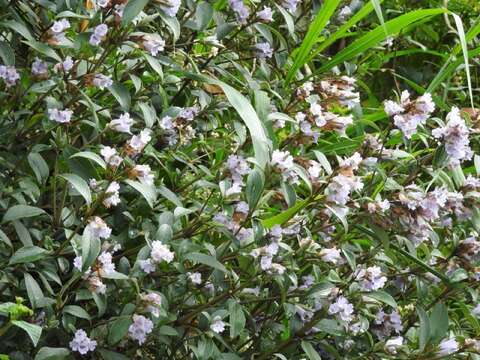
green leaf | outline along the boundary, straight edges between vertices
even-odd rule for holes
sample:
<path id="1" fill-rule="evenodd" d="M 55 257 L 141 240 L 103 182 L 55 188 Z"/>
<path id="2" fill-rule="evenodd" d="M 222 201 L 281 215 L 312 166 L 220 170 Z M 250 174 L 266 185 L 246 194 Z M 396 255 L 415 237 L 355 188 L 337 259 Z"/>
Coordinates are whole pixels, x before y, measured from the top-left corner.
<path id="1" fill-rule="evenodd" d="M 0 57 L 5 65 L 10 66 L 14 66 L 15 64 L 15 55 L 11 47 L 6 42 L 0 41 Z"/>
<path id="2" fill-rule="evenodd" d="M 28 273 L 24 273 L 24 279 L 27 292 L 28 296 L 29 299 L 33 309 L 37 308 L 38 307 L 40 302 L 44 297 L 44 295 L 40 287 L 35 279 Z"/>
<path id="3" fill-rule="evenodd" d="M 47 45 L 41 42 L 37 42 L 37 41 L 32 40 L 30 41 L 23 41 L 23 42 L 31 47 L 38 52 L 59 62 L 61 62 L 62 58 L 51 48 Z"/>
<path id="4" fill-rule="evenodd" d="M 443 339 L 446 335 L 448 331 L 449 325 L 448 309 L 442 302 L 438 302 L 434 307 L 430 316 L 430 320 L 431 338 L 433 342 L 437 342 Z"/>
<path id="5" fill-rule="evenodd" d="M 394 298 L 388 293 L 384 291 L 380 290 L 376 291 L 374 291 L 364 294 L 365 296 L 379 301 L 390 306 L 395 309 L 397 308 L 397 304 Z"/>
<path id="6" fill-rule="evenodd" d="M 340 0 L 325 0 L 322 7 L 318 12 L 313 22 L 310 26 L 306 35 L 295 57 L 293 65 L 290 67 L 285 80 L 285 86 L 287 86 L 293 78 L 298 70 L 306 63 L 309 55 L 319 36 L 336 9 L 340 2 Z"/>
<path id="7" fill-rule="evenodd" d="M 185 260 L 189 260 L 202 264 L 206 265 L 219 270 L 223 272 L 227 272 L 227 270 L 215 257 L 201 253 L 193 252 L 195 253 L 190 253 L 186 254 L 184 258 Z"/>
<path id="8" fill-rule="evenodd" d="M 271 142 L 267 137 L 264 127 L 253 107 L 247 98 L 245 98 L 242 94 L 232 87 L 223 82 L 217 80 L 206 76 L 187 73 L 186 75 L 196 80 L 220 86 L 228 100 L 237 112 L 248 128 L 255 152 L 255 160 L 263 170 L 270 159 L 270 152 Z"/>
<path id="9" fill-rule="evenodd" d="M 196 29 L 197 31 L 201 31 L 205 29 L 207 27 L 211 20 L 213 16 L 213 8 L 208 2 L 202 1 L 197 6 L 195 14 L 196 25 Z"/>
<path id="10" fill-rule="evenodd" d="M 307 200 L 297 201 L 296 204 L 283 212 L 267 219 L 262 220 L 262 224 L 265 228 L 269 229 L 276 225 L 281 225 L 285 223 L 293 217 L 310 203 L 309 199 L 305 199 Z"/>
<path id="11" fill-rule="evenodd" d="M 88 320 L 92 319 L 91 318 L 89 314 L 82 308 L 80 306 L 74 305 L 68 305 L 64 307 L 63 312 L 66 313 L 70 314 L 76 317 L 81 318 Z"/>
<path id="12" fill-rule="evenodd" d="M 234 338 L 239 335 L 243 330 L 245 326 L 246 320 L 241 304 L 240 306 L 236 301 L 232 300 L 229 304 L 229 312 L 230 334 L 230 338 Z"/>
<path id="13" fill-rule="evenodd" d="M 70 351 L 66 348 L 58 348 L 46 347 L 42 347 L 38 352 L 34 359 L 35 360 L 61 360 L 65 359 L 70 355 Z"/>
<path id="14" fill-rule="evenodd" d="M 14 205 L 8 209 L 2 220 L 3 223 L 14 221 L 20 219 L 39 216 L 39 215 L 46 214 L 44 210 L 37 207 L 30 206 L 26 205 Z"/>
<path id="15" fill-rule="evenodd" d="M 69 157 L 72 158 L 79 157 L 88 159 L 96 163 L 102 167 L 104 169 L 108 168 L 105 162 L 100 156 L 95 153 L 88 151 L 82 151 L 84 152 L 79 152 L 74 154 L 71 156 Z"/>
<path id="16" fill-rule="evenodd" d="M 27 322 L 22 320 L 12 320 L 11 323 L 27 332 L 35 347 L 40 339 L 42 331 L 42 329 L 40 326 L 33 324 Z"/>
<path id="17" fill-rule="evenodd" d="M 131 22 L 144 8 L 147 4 L 149 0 L 130 0 L 125 7 L 122 17 L 122 25 L 125 25 Z"/>
<path id="18" fill-rule="evenodd" d="M 320 356 L 311 344 L 311 343 L 306 341 L 302 341 L 301 344 L 301 346 L 307 356 L 310 360 L 321 360 L 321 358 Z"/>
<path id="19" fill-rule="evenodd" d="M 431 331 L 430 328 L 430 324 L 429 319 L 427 314 L 423 308 L 417 305 L 416 310 L 420 320 L 419 339 L 419 350 L 422 351 L 424 350 L 430 338 Z"/>
<path id="20" fill-rule="evenodd" d="M 130 109 L 131 101 L 131 96 L 128 89 L 122 84 L 116 83 L 111 86 L 107 88 L 115 98 L 119 104 L 121 106 L 122 110 L 127 111 Z M 128 5 L 131 1 L 127 4 L 128 7 Z"/>
<path id="21" fill-rule="evenodd" d="M 159 61 L 154 57 L 150 55 L 145 53 L 143 55 L 149 64 L 152 68 L 160 77 L 160 79 L 164 80 L 163 79 L 163 70 L 161 65 Z"/>
<path id="22" fill-rule="evenodd" d="M 37 179 L 38 183 L 45 183 L 45 182 L 49 175 L 49 169 L 48 165 L 41 155 L 39 153 L 33 152 L 28 155 L 27 159 L 30 166 L 34 172 Z"/>
<path id="23" fill-rule="evenodd" d="M 459 37 L 465 64 L 465 70 L 466 74 L 470 100 L 471 102 L 471 108 L 475 108 L 473 97 L 472 85 L 470 72 L 468 51 L 467 42 L 465 35 L 463 24 L 461 19 L 457 14 L 451 13 L 454 19 L 457 28 L 457 32 Z"/>
<path id="24" fill-rule="evenodd" d="M 19 34 L 27 40 L 34 41 L 34 38 L 31 33 L 29 29 L 22 23 L 18 21 L 15 21 L 11 20 L 9 21 L 5 21 L 0 24 L 4 26 L 8 27 L 13 30 Z"/>
<path id="25" fill-rule="evenodd" d="M 164 186 L 159 186 L 157 189 L 158 193 L 159 193 L 168 200 L 172 202 L 174 204 L 179 207 L 183 207 L 183 205 L 181 201 L 177 195 L 175 194 L 169 189 Z"/>
<path id="26" fill-rule="evenodd" d="M 32 263 L 41 259 L 45 258 L 48 251 L 42 248 L 35 246 L 24 246 L 15 252 L 12 256 L 9 261 L 9 265 L 19 264 L 24 263 Z"/>
<path id="27" fill-rule="evenodd" d="M 246 196 L 250 211 L 253 211 L 255 208 L 262 195 L 264 187 L 264 177 L 262 172 L 258 169 L 254 169 L 248 176 L 247 180 L 246 189 Z"/>
<path id="28" fill-rule="evenodd" d="M 126 179 L 125 182 L 139 192 L 145 199 L 150 207 L 153 208 L 156 200 L 156 192 L 154 187 L 150 185 L 140 182 L 128 179 Z"/>
<path id="29" fill-rule="evenodd" d="M 85 200 L 88 205 L 90 205 L 92 201 L 90 188 L 89 187 L 86 181 L 84 180 L 79 176 L 75 174 L 62 174 L 60 176 L 69 182 L 74 188 Z"/>
<path id="30" fill-rule="evenodd" d="M 82 262 L 83 262 L 82 266 L 82 270 L 85 271 L 91 266 L 97 257 L 100 253 L 101 247 L 100 239 L 97 237 L 93 237 L 90 231 L 86 228 L 83 233 L 81 243 L 81 250 Z"/>
<path id="31" fill-rule="evenodd" d="M 307 62 L 311 61 L 315 56 L 327 48 L 331 45 L 336 41 L 345 36 L 345 35 L 349 29 L 372 12 L 374 8 L 372 1 L 364 6 L 357 12 L 334 33 L 330 35 L 310 54 Z M 379 1 L 380 3 L 384 1 Z"/>
<path id="32" fill-rule="evenodd" d="M 100 349 L 99 351 L 101 355 L 104 360 L 131 360 L 131 358 L 116 352 L 111 351 L 103 349 Z"/>
<path id="33" fill-rule="evenodd" d="M 120 317 L 111 323 L 109 327 L 108 334 L 108 342 L 110 345 L 114 345 L 123 339 L 126 335 L 129 327 L 132 323 L 132 319 L 129 315 L 124 317 Z"/>
<path id="34" fill-rule="evenodd" d="M 13 243 L 12 245 L 11 241 L 5 233 L 0 229 L 0 241 L 4 242 L 6 244 L 10 247 L 13 247 Z"/>
<path id="35" fill-rule="evenodd" d="M 142 112 L 144 121 L 147 128 L 152 128 L 155 122 L 156 118 L 156 113 L 154 108 L 148 104 L 143 102 L 138 102 L 138 106 L 139 106 Z"/>
<path id="36" fill-rule="evenodd" d="M 385 27 L 380 25 L 355 41 L 337 54 L 329 61 L 313 73 L 315 74 L 322 73 L 344 62 L 349 60 L 358 55 L 363 53 L 385 39 L 388 36 L 393 36 L 406 29 L 407 26 L 417 23 L 434 16 L 448 12 L 446 9 L 422 9 L 406 13 L 385 23 Z M 385 33 L 385 28 L 387 29 L 387 33 Z"/>

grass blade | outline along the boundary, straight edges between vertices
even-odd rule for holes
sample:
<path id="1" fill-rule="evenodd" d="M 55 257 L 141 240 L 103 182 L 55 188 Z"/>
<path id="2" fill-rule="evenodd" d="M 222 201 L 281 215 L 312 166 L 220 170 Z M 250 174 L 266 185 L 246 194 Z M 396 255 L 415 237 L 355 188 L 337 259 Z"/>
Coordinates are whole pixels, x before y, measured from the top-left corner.
<path id="1" fill-rule="evenodd" d="M 307 61 L 309 54 L 322 31 L 333 14 L 340 2 L 340 0 L 326 0 L 324 4 L 317 14 L 314 21 L 311 25 L 295 57 L 294 63 L 289 70 L 285 81 L 285 85 L 288 85 L 294 76 L 297 70 L 301 68 Z"/>

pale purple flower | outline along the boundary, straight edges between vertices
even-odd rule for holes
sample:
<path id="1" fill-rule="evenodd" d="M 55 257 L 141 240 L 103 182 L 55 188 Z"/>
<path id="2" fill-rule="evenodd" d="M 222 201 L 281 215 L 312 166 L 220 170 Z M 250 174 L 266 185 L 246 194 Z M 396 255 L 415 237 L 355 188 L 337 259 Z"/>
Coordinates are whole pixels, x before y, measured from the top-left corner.
<path id="1" fill-rule="evenodd" d="M 455 338 L 451 338 L 449 339 L 445 339 L 441 341 L 439 345 L 439 349 L 437 353 L 438 356 L 445 356 L 449 355 L 458 351 L 459 347 L 459 345 Z"/>
<path id="2" fill-rule="evenodd" d="M 154 317 L 159 317 L 160 313 L 161 300 L 161 296 L 158 294 L 153 292 L 149 292 L 151 293 L 141 295 L 141 298 L 144 303 L 146 303 L 146 310 L 150 312 Z"/>
<path id="3" fill-rule="evenodd" d="M 82 270 L 82 266 L 83 262 L 82 256 L 76 256 L 73 261 L 73 265 L 76 269 L 80 271 Z"/>
<path id="4" fill-rule="evenodd" d="M 181 109 L 177 116 L 179 118 L 189 121 L 193 121 L 195 117 L 196 116 L 197 116 L 199 112 L 199 108 L 196 106 L 191 106 L 193 107 L 188 107 Z"/>
<path id="5" fill-rule="evenodd" d="M 151 170 L 150 166 L 145 164 L 146 165 L 137 165 L 133 168 L 133 172 L 140 182 L 142 182 L 148 185 L 153 185 L 154 181 L 154 175 L 151 171 Z"/>
<path id="6" fill-rule="evenodd" d="M 119 156 L 117 154 L 117 150 L 113 148 L 108 146 L 104 146 L 100 151 L 100 153 L 104 159 L 107 164 L 113 167 L 118 167 L 121 163 L 124 160 Z"/>
<path id="7" fill-rule="evenodd" d="M 153 329 L 153 322 L 145 317 L 141 315 L 133 314 L 133 322 L 130 326 L 128 332 L 129 330 L 129 335 L 132 339 L 137 341 L 141 346 L 146 340 L 147 335 L 151 333 Z"/>
<path id="8" fill-rule="evenodd" d="M 321 250 L 319 256 L 320 254 L 321 258 L 324 262 L 328 262 L 334 264 L 332 265 L 337 265 L 341 263 L 342 263 L 342 257 L 340 251 L 335 247 L 331 248 L 326 248 Z"/>
<path id="9" fill-rule="evenodd" d="M 113 129 L 118 132 L 126 133 L 131 134 L 130 129 L 133 124 L 134 124 L 134 120 L 131 118 L 129 113 L 123 113 L 120 117 L 111 121 L 110 120 L 109 126 Z"/>
<path id="10" fill-rule="evenodd" d="M 202 280 L 201 275 L 201 273 L 197 272 L 192 273 L 188 272 L 187 275 L 189 279 L 193 284 L 197 285 L 201 284 Z"/>
<path id="11" fill-rule="evenodd" d="M 113 85 L 113 82 L 111 78 L 102 74 L 95 74 L 95 75 L 92 81 L 93 85 L 103 90 Z"/>
<path id="12" fill-rule="evenodd" d="M 356 276 L 356 280 L 359 280 L 359 284 L 362 291 L 372 291 L 380 289 L 384 287 L 387 279 L 382 273 L 380 267 L 375 266 L 365 269 L 361 269 L 357 272 Z"/>
<path id="13" fill-rule="evenodd" d="M 104 220 L 97 216 L 94 217 L 94 218 L 90 220 L 86 228 L 86 230 L 90 233 L 93 238 L 101 238 L 106 239 L 110 237 L 111 235 L 112 229 L 108 227 Z"/>
<path id="14" fill-rule="evenodd" d="M 54 70 L 57 71 L 62 71 L 66 72 L 70 71 L 73 67 L 74 66 L 74 62 L 70 56 L 67 56 L 64 61 L 58 63 L 54 65 Z"/>
<path id="15" fill-rule="evenodd" d="M 176 16 L 181 4 L 181 0 L 163 0 L 160 6 L 160 7 L 168 16 L 172 17 Z"/>
<path id="16" fill-rule="evenodd" d="M 156 268 L 155 265 L 151 259 L 146 259 L 148 260 L 141 260 L 139 261 L 139 265 L 142 270 L 143 271 L 148 274 L 154 272 Z"/>
<path id="17" fill-rule="evenodd" d="M 260 59 L 264 59 L 271 58 L 273 55 L 273 50 L 268 42 L 264 42 L 260 43 L 257 43 L 255 46 L 256 54 Z"/>
<path id="18" fill-rule="evenodd" d="M 34 63 L 33 61 L 31 71 L 33 75 L 38 76 L 43 76 L 48 75 L 48 64 L 37 57 L 36 57 Z"/>
<path id="19" fill-rule="evenodd" d="M 48 109 L 48 113 L 50 120 L 60 123 L 68 123 L 70 122 L 73 111 L 67 109 L 65 110 L 60 110 L 56 108 L 51 108 L 53 109 Z"/>
<path id="20" fill-rule="evenodd" d="M 69 345 L 72 351 L 78 352 L 82 355 L 84 355 L 91 351 L 93 352 L 95 349 L 97 345 L 96 341 L 89 338 L 84 330 L 80 329 L 75 332 L 74 338 L 70 341 Z"/>
<path id="21" fill-rule="evenodd" d="M 257 17 L 263 22 L 272 22 L 273 20 L 272 14 L 273 15 L 272 11 L 270 7 L 264 7 L 263 10 L 258 11 L 257 13 Z"/>
<path id="22" fill-rule="evenodd" d="M 149 34 L 150 35 L 145 35 L 143 41 L 143 47 L 148 51 L 149 51 L 152 56 L 157 56 L 158 53 L 164 51 L 165 41 L 157 35 Z"/>
<path id="23" fill-rule="evenodd" d="M 398 354 L 397 353 L 398 348 L 402 346 L 403 344 L 403 337 L 400 336 L 389 339 L 390 340 L 386 341 L 384 348 L 387 353 L 394 355 Z"/>
<path id="24" fill-rule="evenodd" d="M 174 256 L 174 253 L 169 250 L 167 246 L 163 245 L 160 241 L 153 241 L 152 244 L 151 253 L 151 257 L 154 262 L 159 263 L 163 261 L 169 263 L 173 260 Z"/>
<path id="25" fill-rule="evenodd" d="M 2 78 L 5 82 L 7 87 L 10 87 L 14 85 L 20 79 L 20 75 L 17 71 L 14 66 L 10 66 L 0 65 L 0 78 Z"/>
<path id="26" fill-rule="evenodd" d="M 225 329 L 225 324 L 218 315 L 213 320 L 210 326 L 210 329 L 214 332 L 218 334 L 222 333 Z"/>
<path id="27" fill-rule="evenodd" d="M 400 334 L 403 329 L 401 318 L 398 312 L 394 310 L 389 314 L 385 313 L 382 309 L 376 314 L 375 324 L 380 327 L 374 330 L 378 337 L 382 340 L 391 336 L 393 333 Z"/>
<path id="28" fill-rule="evenodd" d="M 443 127 L 432 130 L 432 135 L 437 138 L 441 138 L 445 146 L 445 150 L 447 154 L 450 166 L 453 167 L 464 161 L 472 158 L 473 153 L 469 145 L 469 130 L 466 125 L 460 114 L 460 110 L 456 107 L 453 107 L 447 117 L 447 124 Z"/>
<path id="29" fill-rule="evenodd" d="M 245 24 L 247 19 L 249 15 L 249 10 L 245 5 L 242 0 L 229 0 L 229 4 L 232 9 L 235 13 L 238 20 L 240 24 Z"/>
<path id="30" fill-rule="evenodd" d="M 330 305 L 328 310 L 328 314 L 333 315 L 337 315 L 341 320 L 346 322 L 348 323 L 352 321 L 353 319 L 354 314 L 354 310 L 353 306 L 343 295 L 339 296 L 335 302 Z"/>
<path id="31" fill-rule="evenodd" d="M 105 274 L 107 275 L 111 274 L 115 272 L 115 265 L 112 261 L 112 253 L 105 251 L 98 256 L 98 260 L 102 265 L 101 271 Z"/>
<path id="32" fill-rule="evenodd" d="M 70 28 L 70 24 L 68 20 L 66 19 L 60 19 L 62 20 L 55 21 L 51 27 L 51 31 L 56 34 L 59 34 L 63 32 L 67 29 Z"/>
<path id="33" fill-rule="evenodd" d="M 104 206 L 108 208 L 118 205 L 120 202 L 119 192 L 120 186 L 117 182 L 113 181 L 109 185 L 106 190 L 106 194 L 107 196 L 103 201 Z"/>
<path id="34" fill-rule="evenodd" d="M 151 140 L 151 132 L 149 129 L 145 129 L 141 131 L 139 135 L 136 135 L 132 136 L 128 143 L 128 144 L 132 151 L 136 154 L 140 153 L 144 148 Z"/>
<path id="35" fill-rule="evenodd" d="M 302 1 L 300 0 L 282 0 L 281 5 L 287 10 L 293 13 L 294 12 L 296 11 L 298 4 Z"/>
<path id="36" fill-rule="evenodd" d="M 105 24 L 101 24 L 97 26 L 96 26 L 91 36 L 89 41 L 91 45 L 98 46 L 106 35 L 108 31 L 108 26 Z"/>

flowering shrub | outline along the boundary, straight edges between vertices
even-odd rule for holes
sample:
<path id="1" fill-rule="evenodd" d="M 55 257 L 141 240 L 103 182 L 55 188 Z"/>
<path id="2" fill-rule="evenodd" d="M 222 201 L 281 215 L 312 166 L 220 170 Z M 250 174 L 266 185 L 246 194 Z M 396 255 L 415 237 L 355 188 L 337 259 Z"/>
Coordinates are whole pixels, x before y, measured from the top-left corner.
<path id="1" fill-rule="evenodd" d="M 0 134 L 0 351 L 2 359 L 307 359 L 480 359 L 479 291 L 480 169 L 474 89 L 477 82 L 469 65 L 480 49 L 468 50 L 480 32 L 478 22 L 468 23 L 471 12 L 464 16 L 466 34 L 459 15 L 440 7 L 411 10 L 404 2 L 383 1 L 237 0 L 139 0 L 33 1 L 0 1 Z M 413 63 L 423 74 L 412 80 L 408 68 Z M 456 11 L 467 5 L 454 1 Z"/>

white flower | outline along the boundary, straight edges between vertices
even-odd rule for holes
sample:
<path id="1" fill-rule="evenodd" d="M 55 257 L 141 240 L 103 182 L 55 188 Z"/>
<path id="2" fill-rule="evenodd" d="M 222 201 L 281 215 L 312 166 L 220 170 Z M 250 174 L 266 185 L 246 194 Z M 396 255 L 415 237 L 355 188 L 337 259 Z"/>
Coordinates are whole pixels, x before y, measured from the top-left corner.
<path id="1" fill-rule="evenodd" d="M 268 42 L 265 42 L 261 43 L 257 43 L 255 46 L 255 48 L 257 56 L 261 59 L 271 58 L 273 55 L 273 50 Z"/>
<path id="2" fill-rule="evenodd" d="M 154 176 L 149 165 L 137 165 L 133 168 L 133 172 L 140 182 L 142 182 L 149 185 L 153 185 L 154 181 Z"/>
<path id="3" fill-rule="evenodd" d="M 89 41 L 91 45 L 98 46 L 102 40 L 103 40 L 106 35 L 108 31 L 108 26 L 105 24 L 101 24 L 97 26 L 96 26 L 91 36 Z"/>
<path id="4" fill-rule="evenodd" d="M 160 6 L 160 7 L 168 16 L 172 17 L 176 16 L 177 13 L 181 4 L 181 0 L 163 0 Z"/>
<path id="5" fill-rule="evenodd" d="M 382 273 L 380 267 L 375 266 L 365 269 L 361 269 L 357 272 L 356 279 L 360 281 L 360 287 L 362 291 L 372 291 L 380 289 L 384 287 L 387 279 Z"/>
<path id="6" fill-rule="evenodd" d="M 92 82 L 94 86 L 95 86 L 103 90 L 113 85 L 113 82 L 110 77 L 106 76 L 102 74 L 95 74 L 95 75 Z"/>
<path id="7" fill-rule="evenodd" d="M 81 329 L 80 329 L 75 332 L 74 338 L 70 341 L 69 345 L 72 351 L 74 351 L 78 352 L 82 355 L 84 355 L 91 351 L 94 351 L 97 345 L 97 343 L 95 340 L 91 340 L 87 335 L 85 331 Z"/>
<path id="8" fill-rule="evenodd" d="M 146 145 L 150 142 L 151 138 L 151 132 L 149 129 L 145 129 L 141 131 L 139 135 L 136 135 L 132 136 L 128 143 L 129 146 L 134 154 L 137 154 L 141 152 Z"/>
<path id="9" fill-rule="evenodd" d="M 399 334 L 403 329 L 401 318 L 398 312 L 394 310 L 389 314 L 385 313 L 382 309 L 376 314 L 375 324 L 381 326 L 380 329 L 375 329 L 374 331 L 381 340 L 388 337 L 393 333 Z"/>
<path id="10" fill-rule="evenodd" d="M 393 116 L 401 113 L 405 111 L 405 110 L 402 105 L 398 103 L 391 100 L 388 100 L 384 102 L 384 109 L 388 116 Z"/>
<path id="11" fill-rule="evenodd" d="M 101 280 L 98 276 L 92 276 L 88 278 L 90 289 L 94 291 L 95 293 L 100 294 L 105 294 L 106 292 L 106 286 Z"/>
<path id="12" fill-rule="evenodd" d="M 330 305 L 328 310 L 328 314 L 333 315 L 338 315 L 341 320 L 347 322 L 347 323 L 352 321 L 353 317 L 354 309 L 352 304 L 348 302 L 348 300 L 343 296 L 339 296 L 335 302 Z"/>
<path id="13" fill-rule="evenodd" d="M 197 272 L 192 273 L 188 272 L 187 275 L 189 279 L 193 284 L 197 285 L 201 284 L 202 280 L 201 275 L 201 273 Z"/>
<path id="14" fill-rule="evenodd" d="M 229 4 L 232 9 L 236 14 L 238 20 L 240 24 L 245 24 L 247 19 L 249 15 L 249 9 L 244 5 L 243 0 L 229 0 Z"/>
<path id="15" fill-rule="evenodd" d="M 241 213 L 247 215 L 249 212 L 249 208 L 248 204 L 244 201 L 241 201 L 235 205 L 235 212 Z"/>
<path id="16" fill-rule="evenodd" d="M 73 266 L 80 271 L 82 270 L 82 266 L 83 262 L 82 256 L 76 256 L 73 261 Z"/>
<path id="17" fill-rule="evenodd" d="M 131 118 L 129 113 L 123 113 L 120 117 L 111 121 L 110 120 L 109 126 L 117 132 L 128 133 L 130 134 L 130 128 L 134 123 L 133 119 Z"/>
<path id="18" fill-rule="evenodd" d="M 384 348 L 386 352 L 393 355 L 397 354 L 397 349 L 401 346 L 403 345 L 403 337 L 399 336 L 398 337 L 392 338 L 387 341 L 386 342 Z"/>
<path id="19" fill-rule="evenodd" d="M 172 261 L 174 257 L 174 253 L 169 250 L 167 246 L 163 245 L 160 241 L 153 241 L 152 243 L 151 256 L 152 260 L 157 263 L 164 261 L 168 263 Z"/>
<path id="20" fill-rule="evenodd" d="M 260 261 L 260 265 L 261 269 L 265 271 L 265 270 L 269 270 L 272 266 L 272 257 L 270 256 L 263 256 Z"/>
<path id="21" fill-rule="evenodd" d="M 110 0 L 97 0 L 96 2 L 99 7 L 103 8 L 107 7 L 110 3 Z"/>
<path id="22" fill-rule="evenodd" d="M 104 272 L 103 273 L 107 275 L 111 274 L 115 272 L 115 265 L 112 261 L 112 253 L 104 251 L 98 257 L 98 261 L 102 264 L 102 268 L 100 269 Z"/>
<path id="23" fill-rule="evenodd" d="M 7 87 L 11 87 L 12 86 L 20 79 L 20 75 L 15 68 L 16 67 L 10 66 L 0 65 L 0 78 L 2 78 L 5 82 Z"/>
<path id="24" fill-rule="evenodd" d="M 264 7 L 263 10 L 258 11 L 257 13 L 257 17 L 263 22 L 272 22 L 273 20 L 272 14 L 273 15 L 272 11 L 270 7 Z"/>
<path id="25" fill-rule="evenodd" d="M 141 299 L 147 304 L 146 310 L 151 312 L 152 316 L 159 317 L 160 313 L 159 308 L 161 305 L 161 297 L 160 295 L 156 293 L 150 292 L 151 293 L 141 295 Z"/>
<path id="26" fill-rule="evenodd" d="M 147 335 L 152 332 L 153 328 L 153 322 L 145 317 L 141 315 L 133 314 L 133 322 L 130 326 L 128 332 L 129 330 L 129 336 L 134 340 L 138 341 L 139 345 L 142 345 L 146 340 Z"/>
<path id="27" fill-rule="evenodd" d="M 117 154 L 117 150 L 113 148 L 108 146 L 104 146 L 100 151 L 100 153 L 104 159 L 107 164 L 113 167 L 118 167 L 121 163 L 124 160 L 119 156 Z"/>
<path id="28" fill-rule="evenodd" d="M 167 115 L 168 116 L 163 117 L 160 121 L 160 127 L 165 130 L 170 130 L 174 129 L 174 125 L 172 121 L 172 117 Z"/>
<path id="29" fill-rule="evenodd" d="M 472 159 L 473 153 L 469 145 L 469 130 L 466 125 L 460 114 L 460 111 L 457 107 L 453 107 L 447 117 L 447 124 L 443 127 L 432 130 L 432 135 L 437 138 L 442 138 L 444 143 L 446 152 L 449 160 L 449 164 L 451 167 L 458 165 L 465 160 Z"/>
<path id="30" fill-rule="evenodd" d="M 222 333 L 225 329 L 225 324 L 221 319 L 219 316 L 216 316 L 210 326 L 210 329 L 214 332 L 218 334 Z"/>
<path id="31" fill-rule="evenodd" d="M 52 108 L 54 109 L 48 109 L 48 113 L 50 120 L 60 123 L 68 123 L 71 121 L 71 117 L 73 113 L 73 111 L 66 109 L 68 110 L 60 110 L 56 108 Z"/>
<path id="32" fill-rule="evenodd" d="M 49 74 L 48 73 L 48 64 L 37 57 L 36 57 L 33 63 L 32 62 L 32 67 L 31 71 L 33 75 L 40 76 Z"/>
<path id="33" fill-rule="evenodd" d="M 281 3 L 282 7 L 283 7 L 287 10 L 293 13 L 294 12 L 296 11 L 297 7 L 301 0 L 283 0 Z"/>
<path id="34" fill-rule="evenodd" d="M 321 259 L 326 262 L 329 262 L 335 265 L 339 265 L 342 261 L 342 257 L 340 252 L 337 248 L 333 247 L 333 248 L 326 249 L 322 249 L 320 252 Z"/>
<path id="35" fill-rule="evenodd" d="M 100 217 L 96 216 L 91 220 L 90 220 L 87 226 L 87 228 L 93 238 L 101 238 L 106 239 L 110 237 L 111 235 L 112 229 L 108 227 L 106 223 L 105 223 Z"/>
<path id="36" fill-rule="evenodd" d="M 155 265 L 151 259 L 146 259 L 148 260 L 140 260 L 139 263 L 140 268 L 146 273 L 148 274 L 154 272 L 155 270 Z"/>
<path id="37" fill-rule="evenodd" d="M 120 186 L 117 182 L 113 181 L 109 185 L 106 190 L 106 194 L 107 196 L 103 201 L 104 206 L 108 208 L 118 205 L 120 202 L 119 192 Z"/>
<path id="38" fill-rule="evenodd" d="M 455 352 L 459 350 L 458 342 L 454 339 L 456 338 L 452 338 L 448 339 L 443 339 L 439 345 L 439 350 L 437 353 L 438 356 L 446 356 Z"/>
<path id="39" fill-rule="evenodd" d="M 164 51 L 165 41 L 157 35 L 148 34 L 150 35 L 144 35 L 143 46 L 147 51 L 149 51 L 152 56 L 157 56 L 158 52 Z"/>

